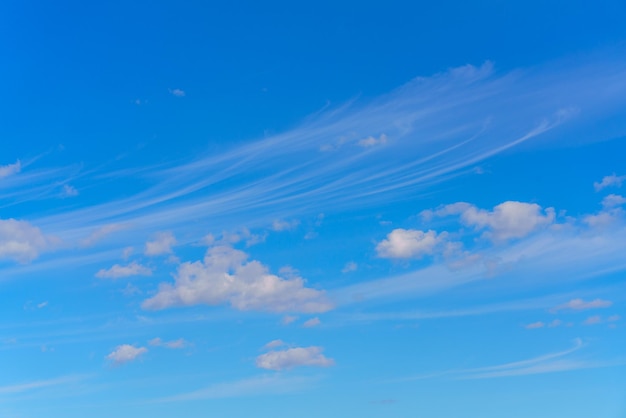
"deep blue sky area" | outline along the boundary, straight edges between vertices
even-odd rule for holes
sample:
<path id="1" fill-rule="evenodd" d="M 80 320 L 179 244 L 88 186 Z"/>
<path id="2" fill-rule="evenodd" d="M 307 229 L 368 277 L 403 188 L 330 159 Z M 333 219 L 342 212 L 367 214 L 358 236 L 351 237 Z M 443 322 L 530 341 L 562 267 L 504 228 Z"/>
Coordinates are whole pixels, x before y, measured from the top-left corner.
<path id="1" fill-rule="evenodd" d="M 626 416 L 626 190 L 626 3 L 622 1 L 360 1 L 104 1 L 0 1 L 0 315 L 0 418 L 154 417 L 291 417 L 618 418 Z"/>

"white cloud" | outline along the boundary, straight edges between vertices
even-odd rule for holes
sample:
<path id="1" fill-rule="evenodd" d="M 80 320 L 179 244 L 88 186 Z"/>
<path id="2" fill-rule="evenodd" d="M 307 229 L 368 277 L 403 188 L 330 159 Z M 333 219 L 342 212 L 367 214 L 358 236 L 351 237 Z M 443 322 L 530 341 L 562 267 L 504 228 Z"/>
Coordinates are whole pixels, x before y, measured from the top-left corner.
<path id="1" fill-rule="evenodd" d="M 279 339 L 275 340 L 273 340 L 267 343 L 263 348 L 266 349 L 271 349 L 279 347 L 286 345 L 286 343 Z"/>
<path id="2" fill-rule="evenodd" d="M 309 328 L 317 326 L 321 324 L 321 322 L 319 318 L 317 317 L 313 318 L 312 318 L 304 322 L 302 326 L 306 328 Z"/>
<path id="3" fill-rule="evenodd" d="M 184 90 L 177 88 L 173 89 L 169 89 L 169 91 L 173 96 L 180 97 L 184 97 L 186 94 Z"/>
<path id="4" fill-rule="evenodd" d="M 51 239 L 43 234 L 40 229 L 25 221 L 20 221 L 13 219 L 4 220 L 0 219 L 0 259 L 10 259 L 22 263 L 26 263 L 31 261 L 38 257 L 39 253 L 49 247 L 51 243 Z"/>
<path id="5" fill-rule="evenodd" d="M 620 195 L 612 194 L 611 194 L 603 198 L 602 205 L 606 208 L 611 208 L 615 207 L 620 206 L 626 203 L 626 198 Z"/>
<path id="6" fill-rule="evenodd" d="M 515 201 L 506 201 L 494 207 L 492 211 L 485 210 L 464 202 L 444 206 L 434 211 L 425 211 L 420 215 L 427 220 L 434 216 L 460 215 L 460 220 L 464 225 L 473 227 L 477 230 L 487 229 L 484 236 L 494 241 L 504 241 L 517 238 L 522 238 L 537 230 L 548 226 L 555 221 L 555 212 L 553 208 L 542 209 L 540 205 Z"/>
<path id="7" fill-rule="evenodd" d="M 387 143 L 388 139 L 386 135 L 385 134 L 381 134 L 378 138 L 372 136 L 362 139 L 358 141 L 358 145 L 362 147 L 366 147 L 366 148 L 375 146 L 379 145 L 383 145 Z"/>
<path id="8" fill-rule="evenodd" d="M 323 347 L 311 346 L 309 347 L 299 347 L 276 351 L 272 351 L 258 356 L 256 360 L 256 366 L 260 368 L 279 371 L 304 366 L 329 367 L 335 364 L 333 359 L 328 358 L 322 354 Z"/>
<path id="9" fill-rule="evenodd" d="M 347 263 L 341 271 L 343 273 L 345 273 L 352 272 L 357 270 L 358 266 L 355 262 L 351 261 Z"/>
<path id="10" fill-rule="evenodd" d="M 605 188 L 613 186 L 616 187 L 621 187 L 622 183 L 626 180 L 626 175 L 622 176 L 617 176 L 614 172 L 612 175 L 606 176 L 603 178 L 601 182 L 594 182 L 594 188 L 596 192 L 603 190 Z"/>
<path id="11" fill-rule="evenodd" d="M 297 220 L 289 220 L 291 221 L 283 220 L 274 220 L 272 224 L 272 229 L 277 232 L 282 231 L 292 230 L 294 229 L 298 226 L 300 222 Z"/>
<path id="12" fill-rule="evenodd" d="M 613 302 L 607 300 L 597 299 L 589 301 L 584 301 L 583 299 L 577 298 L 578 299 L 573 299 L 568 302 L 555 307 L 550 311 L 554 312 L 562 310 L 570 310 L 579 311 L 591 309 L 607 308 L 613 305 Z"/>
<path id="13" fill-rule="evenodd" d="M 164 341 L 159 337 L 153 339 L 148 342 L 149 345 L 154 346 L 163 347 L 171 349 L 180 349 L 188 347 L 191 344 L 182 338 L 176 340 L 168 341 Z"/>
<path id="14" fill-rule="evenodd" d="M 540 321 L 537 322 L 525 325 L 525 328 L 528 329 L 534 329 L 543 328 L 545 325 L 545 323 Z"/>
<path id="15" fill-rule="evenodd" d="M 602 320 L 601 316 L 597 315 L 595 315 L 586 319 L 583 323 L 585 325 L 594 325 L 598 324 L 602 322 Z"/>
<path id="16" fill-rule="evenodd" d="M 72 186 L 67 184 L 66 184 L 64 185 L 63 186 L 63 194 L 62 192 L 63 197 L 71 197 L 78 196 L 79 194 L 78 190 Z"/>
<path id="17" fill-rule="evenodd" d="M 133 262 L 125 266 L 117 264 L 108 269 L 102 269 L 97 272 L 95 276 L 99 278 L 108 278 L 115 279 L 133 276 L 148 276 L 152 275 L 152 270 L 149 268 L 137 263 L 138 262 Z"/>
<path id="18" fill-rule="evenodd" d="M 614 225 L 620 221 L 623 217 L 624 213 L 623 209 L 619 207 L 614 207 L 614 208 L 602 210 L 596 214 L 583 216 L 582 222 L 593 228 L 603 228 L 605 229 Z"/>
<path id="19" fill-rule="evenodd" d="M 379 257 L 386 258 L 420 258 L 426 255 L 432 255 L 437 247 L 445 241 L 447 237 L 447 233 L 437 234 L 433 229 L 426 232 L 419 230 L 408 230 L 399 228 L 394 230 L 388 234 L 386 238 L 377 245 L 376 250 Z"/>
<path id="20" fill-rule="evenodd" d="M 323 291 L 305 287 L 305 280 L 299 277 L 282 278 L 268 272 L 268 268 L 258 261 L 247 261 L 247 254 L 228 246 L 217 246 L 208 249 L 203 261 L 187 262 L 180 265 L 175 276 L 175 284 L 162 283 L 157 294 L 143 303 L 144 309 L 162 309 L 174 306 L 187 306 L 201 304 L 214 305 L 228 303 L 233 307 L 240 310 L 257 310 L 275 312 L 325 312 L 333 307 Z"/>
<path id="21" fill-rule="evenodd" d="M 18 159 L 16 162 L 17 163 L 5 165 L 0 166 L 0 179 L 19 173 L 21 170 L 21 163 Z"/>
<path id="22" fill-rule="evenodd" d="M 148 256 L 154 256 L 172 253 L 172 246 L 176 244 L 176 240 L 174 236 L 171 232 L 160 232 L 155 235 L 155 240 L 146 242 L 145 247 L 144 254 Z"/>
<path id="23" fill-rule="evenodd" d="M 117 365 L 123 364 L 134 360 L 148 351 L 146 347 L 136 347 L 132 345 L 127 344 L 123 344 L 116 347 L 114 351 L 107 355 L 106 358 L 112 362 Z"/>
<path id="24" fill-rule="evenodd" d="M 45 302 L 42 302 L 36 305 L 37 308 L 40 309 L 44 308 L 48 305 L 48 301 L 43 301 Z"/>

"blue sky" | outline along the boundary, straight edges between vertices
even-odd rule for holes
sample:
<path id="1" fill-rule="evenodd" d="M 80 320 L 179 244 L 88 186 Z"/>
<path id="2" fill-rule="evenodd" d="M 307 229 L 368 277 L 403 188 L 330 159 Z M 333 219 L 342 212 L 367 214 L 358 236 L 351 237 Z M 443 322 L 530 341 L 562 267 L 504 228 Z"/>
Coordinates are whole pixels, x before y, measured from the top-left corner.
<path id="1" fill-rule="evenodd" d="M 241 2 L 225 5 L 178 1 L 45 2 L 8 0 L 0 4 L 0 74 L 4 80 L 0 112 L 0 417 L 293 417 L 503 417 L 622 417 L 626 412 L 626 157 L 626 6 L 620 1 L 590 2 L 340 2 Z"/>

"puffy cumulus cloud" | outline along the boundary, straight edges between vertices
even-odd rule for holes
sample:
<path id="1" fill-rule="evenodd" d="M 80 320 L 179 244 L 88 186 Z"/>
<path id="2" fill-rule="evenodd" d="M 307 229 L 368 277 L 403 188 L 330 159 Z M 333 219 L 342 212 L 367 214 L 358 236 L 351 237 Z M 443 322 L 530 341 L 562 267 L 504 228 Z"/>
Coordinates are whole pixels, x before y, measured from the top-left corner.
<path id="1" fill-rule="evenodd" d="M 277 232 L 290 230 L 294 230 L 301 223 L 297 220 L 289 220 L 291 221 L 283 220 L 275 220 L 272 224 L 272 229 Z"/>
<path id="2" fill-rule="evenodd" d="M 203 261 L 187 262 L 180 265 L 175 276 L 175 284 L 162 283 L 156 295 L 143 303 L 143 308 L 155 310 L 176 306 L 187 306 L 201 304 L 215 305 L 227 303 L 238 310 L 254 310 L 276 312 L 298 312 L 311 313 L 328 311 L 333 307 L 323 291 L 305 287 L 305 281 L 300 277 L 283 278 L 269 273 L 268 268 L 256 260 L 247 261 L 247 254 L 228 246 L 217 246 L 208 249 Z"/>
<path id="3" fill-rule="evenodd" d="M 568 310 L 579 311 L 592 309 L 605 308 L 611 307 L 613 304 L 613 302 L 607 300 L 597 299 L 589 301 L 586 301 L 580 298 L 576 298 L 578 299 L 573 299 L 566 303 L 557 306 L 551 309 L 552 312 L 555 312 L 563 310 Z"/>
<path id="4" fill-rule="evenodd" d="M 376 250 L 379 257 L 386 258 L 399 258 L 403 259 L 416 258 L 420 258 L 426 255 L 432 255 L 439 246 L 444 243 L 447 237 L 447 233 L 437 234 L 433 229 L 426 232 L 419 230 L 406 229 L 398 228 L 389 233 L 386 238 L 377 245 Z"/>
<path id="5" fill-rule="evenodd" d="M 308 320 L 303 323 L 302 326 L 306 328 L 310 328 L 315 327 L 321 324 L 320 318 L 316 317 Z"/>
<path id="6" fill-rule="evenodd" d="M 334 360 L 323 355 L 323 347 L 311 346 L 309 347 L 298 347 L 275 351 L 268 352 L 257 357 L 256 362 L 256 366 L 263 369 L 274 370 L 279 371 L 304 366 L 329 367 L 335 364 Z"/>
<path id="7" fill-rule="evenodd" d="M 626 198 L 620 195 L 612 194 L 611 194 L 603 198 L 602 204 L 604 208 L 611 208 L 620 206 L 626 204 Z"/>
<path id="8" fill-rule="evenodd" d="M 626 180 L 626 175 L 618 176 L 614 172 L 612 175 L 606 176 L 599 182 L 594 182 L 594 188 L 597 193 L 605 188 L 613 186 L 614 187 L 621 187 L 622 183 Z"/>
<path id="9" fill-rule="evenodd" d="M 0 165 L 0 179 L 16 174 L 20 172 L 22 167 L 21 162 L 17 159 L 16 163 L 5 165 Z"/>
<path id="10" fill-rule="evenodd" d="M 107 359 L 118 365 L 130 362 L 136 359 L 148 351 L 146 347 L 136 347 L 132 345 L 127 344 L 123 344 L 116 347 L 111 353 L 106 356 L 106 360 Z"/>
<path id="11" fill-rule="evenodd" d="M 145 247 L 144 254 L 148 256 L 155 256 L 172 253 L 172 248 L 170 248 L 176 244 L 176 239 L 171 232 L 161 232 L 157 233 L 154 240 L 146 242 Z"/>
<path id="12" fill-rule="evenodd" d="M 125 266 L 117 264 L 108 269 L 102 269 L 97 272 L 95 276 L 99 278 L 106 278 L 115 279 L 133 276 L 148 276 L 152 275 L 152 270 L 136 262 L 133 262 Z"/>
<path id="13" fill-rule="evenodd" d="M 182 349 L 187 347 L 191 344 L 182 338 L 176 340 L 168 341 L 164 341 L 160 338 L 157 337 L 149 341 L 148 344 L 152 346 L 169 348 L 170 349 Z"/>
<path id="14" fill-rule="evenodd" d="M 385 134 L 381 134 L 378 138 L 371 136 L 362 139 L 357 142 L 359 146 L 367 148 L 379 145 L 383 145 L 387 143 L 388 139 L 386 135 Z"/>
<path id="15" fill-rule="evenodd" d="M 0 259 L 11 259 L 20 263 L 27 263 L 33 260 L 39 256 L 40 252 L 48 248 L 52 245 L 54 240 L 44 235 L 40 229 L 25 221 L 21 221 L 13 219 L 4 220 L 0 219 Z"/>
<path id="16" fill-rule="evenodd" d="M 477 230 L 487 230 L 483 235 L 494 241 L 504 241 L 524 237 L 541 228 L 546 227 L 553 223 L 555 219 L 555 212 L 553 208 L 548 208 L 544 210 L 537 204 L 514 201 L 506 201 L 494 207 L 492 211 L 481 209 L 468 203 L 460 202 L 443 206 L 434 211 L 425 211 L 420 214 L 426 220 L 436 216 L 440 217 L 454 215 L 459 215 L 461 223 Z"/>

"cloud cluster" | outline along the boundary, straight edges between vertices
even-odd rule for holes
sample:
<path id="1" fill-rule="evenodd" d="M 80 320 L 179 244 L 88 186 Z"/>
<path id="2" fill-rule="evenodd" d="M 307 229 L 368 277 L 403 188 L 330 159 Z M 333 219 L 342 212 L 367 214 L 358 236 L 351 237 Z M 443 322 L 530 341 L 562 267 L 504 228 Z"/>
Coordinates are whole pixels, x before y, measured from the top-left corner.
<path id="1" fill-rule="evenodd" d="M 201 304 L 215 305 L 227 303 L 238 310 L 252 310 L 276 312 L 299 312 L 312 313 L 329 311 L 333 306 L 323 291 L 305 287 L 305 280 L 299 277 L 283 278 L 270 273 L 267 267 L 257 261 L 248 261 L 245 253 L 228 246 L 221 245 L 208 249 L 203 261 L 181 263 L 175 276 L 175 284 L 161 283 L 157 294 L 143 303 L 145 309 L 162 309 L 175 306 L 187 306 Z"/>
<path id="2" fill-rule="evenodd" d="M 309 347 L 298 347 L 268 352 L 257 357 L 256 362 L 256 366 L 263 369 L 274 370 L 279 371 L 304 366 L 329 367 L 335 364 L 334 360 L 323 355 L 323 347 L 311 346 Z"/>
<path id="3" fill-rule="evenodd" d="M 460 202 L 443 206 L 434 211 L 424 211 L 420 214 L 426 220 L 436 217 L 441 217 L 453 215 L 458 215 L 461 223 L 478 231 L 484 230 L 483 236 L 497 242 L 501 242 L 513 239 L 523 238 L 540 229 L 548 226 L 554 222 L 556 216 L 553 208 L 542 209 L 538 204 L 515 201 L 506 201 L 494 207 L 491 211 L 478 208 L 470 203 Z"/>

